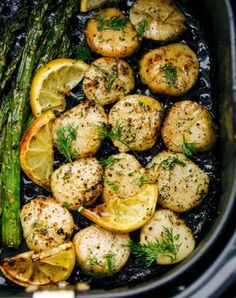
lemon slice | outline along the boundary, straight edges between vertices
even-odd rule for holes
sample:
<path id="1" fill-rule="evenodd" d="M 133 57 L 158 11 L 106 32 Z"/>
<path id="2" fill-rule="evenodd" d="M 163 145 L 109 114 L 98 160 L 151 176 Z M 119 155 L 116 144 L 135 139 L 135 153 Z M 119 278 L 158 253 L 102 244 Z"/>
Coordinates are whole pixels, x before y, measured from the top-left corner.
<path id="1" fill-rule="evenodd" d="M 108 0 L 81 0 L 80 7 L 80 11 L 82 12 L 86 12 L 99 7 L 103 5 L 105 3 L 110 1 Z"/>
<path id="2" fill-rule="evenodd" d="M 87 64 L 81 60 L 76 60 L 65 58 L 59 58 L 61 59 L 56 59 L 50 62 L 41 68 L 35 75 L 32 82 L 30 93 L 30 102 L 33 113 L 35 117 L 39 117 L 42 114 L 48 110 L 52 109 L 56 111 L 60 112 L 64 110 L 66 106 L 65 96 L 72 89 L 82 80 L 84 75 L 88 68 Z"/>
<path id="3" fill-rule="evenodd" d="M 66 280 L 70 275 L 74 267 L 75 263 L 75 252 L 73 244 L 71 242 L 64 244 L 57 247 L 38 253 L 31 251 L 12 257 L 2 260 L 0 264 L 0 268 L 4 275 L 9 279 L 15 283 L 20 285 L 26 287 L 30 285 L 46 285 L 52 283 L 57 283 Z"/>
<path id="4" fill-rule="evenodd" d="M 138 229 L 144 225 L 154 214 L 158 196 L 157 185 L 155 184 L 147 184 L 141 188 L 139 192 L 136 193 L 136 195 L 126 198 L 122 198 L 118 197 L 114 198 L 103 204 L 99 205 L 92 209 L 81 208 L 82 215 L 86 217 L 90 220 L 102 227 L 108 230 L 121 233 L 126 233 L 131 232 Z"/>
<path id="5" fill-rule="evenodd" d="M 53 151 L 53 143 L 51 129 L 51 120 L 56 118 L 52 111 L 48 111 L 39 118 L 34 121 L 27 130 L 22 138 L 20 145 L 20 160 L 21 166 L 23 170 L 30 179 L 37 184 L 49 190 L 50 190 L 50 178 L 53 171 L 53 164 L 54 160 Z"/>

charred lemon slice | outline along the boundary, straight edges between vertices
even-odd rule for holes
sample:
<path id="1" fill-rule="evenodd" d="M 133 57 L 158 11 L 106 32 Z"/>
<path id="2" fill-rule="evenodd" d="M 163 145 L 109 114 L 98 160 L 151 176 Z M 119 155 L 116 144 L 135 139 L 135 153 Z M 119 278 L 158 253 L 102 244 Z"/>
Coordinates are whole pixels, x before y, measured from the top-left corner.
<path id="1" fill-rule="evenodd" d="M 52 111 L 48 111 L 39 118 L 34 121 L 27 130 L 24 135 L 21 141 L 20 146 L 20 160 L 21 166 L 23 170 L 30 179 L 37 184 L 47 189 L 50 189 L 50 178 L 53 171 L 53 164 L 54 160 L 53 153 L 53 145 L 51 129 L 51 120 L 55 119 L 55 115 Z"/>
<path id="2" fill-rule="evenodd" d="M 0 268 L 4 275 L 9 279 L 15 283 L 25 287 L 32 285 L 46 285 L 52 283 L 57 283 L 66 280 L 70 275 L 74 267 L 75 263 L 75 252 L 73 244 L 70 241 L 69 243 L 63 244 L 57 247 L 38 253 L 31 251 L 12 257 L 2 260 L 0 264 Z"/>
<path id="3" fill-rule="evenodd" d="M 81 0 L 80 5 L 80 11 L 82 12 L 86 12 L 94 9 L 100 7 L 106 3 L 113 2 L 110 0 Z M 114 0 L 116 1 L 112 1 L 114 2 L 118 2 L 121 0 Z"/>
<path id="4" fill-rule="evenodd" d="M 33 79 L 30 92 L 30 102 L 33 113 L 35 117 L 39 117 L 39 116 L 48 110 L 52 109 L 56 111 L 60 112 L 64 110 L 66 106 L 65 96 L 72 89 L 82 80 L 84 75 L 87 70 L 88 66 L 86 63 L 81 60 L 76 60 L 65 58 L 59 58 L 61 59 L 56 59 L 50 62 L 41 68 L 36 74 Z"/>
<path id="5" fill-rule="evenodd" d="M 110 200 L 106 203 L 99 205 L 92 209 L 81 208 L 81 214 L 86 217 L 93 222 L 106 229 L 112 231 L 120 233 L 126 233 L 131 232 L 138 229 L 144 225 L 154 214 L 158 196 L 157 185 L 155 184 L 147 184 L 138 192 L 133 196 L 125 198 L 116 197 Z"/>

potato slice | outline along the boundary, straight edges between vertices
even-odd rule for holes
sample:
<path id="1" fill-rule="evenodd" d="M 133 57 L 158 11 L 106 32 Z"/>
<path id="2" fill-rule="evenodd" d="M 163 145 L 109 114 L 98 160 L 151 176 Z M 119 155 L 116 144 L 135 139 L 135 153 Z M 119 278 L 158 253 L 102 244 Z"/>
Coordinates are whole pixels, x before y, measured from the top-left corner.
<path id="1" fill-rule="evenodd" d="M 174 96 L 178 96 L 184 94 L 193 87 L 197 80 L 199 72 L 199 63 L 198 59 L 196 55 L 187 45 L 181 43 L 177 43 L 161 47 L 150 51 L 144 55 L 140 62 L 140 76 L 142 83 L 148 86 L 153 92 L 158 93 Z"/>
<path id="2" fill-rule="evenodd" d="M 146 225 L 142 227 L 140 237 L 140 244 L 143 245 L 153 243 L 157 243 L 158 240 L 161 245 L 158 246 L 160 249 L 156 259 L 157 264 L 166 265 L 177 263 L 181 261 L 187 257 L 191 254 L 195 247 L 195 240 L 191 230 L 186 226 L 185 222 L 178 217 L 175 213 L 169 210 L 163 210 L 157 210 L 154 215 Z"/>
<path id="3" fill-rule="evenodd" d="M 195 164 L 184 155 L 179 153 L 174 153 L 166 151 L 163 151 L 156 156 L 146 167 L 147 175 L 151 182 L 157 182 L 159 193 L 159 198 L 158 202 L 162 207 L 170 209 L 176 212 L 185 212 L 199 205 L 207 194 L 210 180 L 209 176 L 205 173 Z"/>
<path id="4" fill-rule="evenodd" d="M 175 103 L 170 109 L 166 117 L 161 131 L 163 140 L 167 148 L 172 151 L 177 152 L 182 152 L 186 155 L 189 156 L 196 151 L 207 151 L 211 149 L 214 145 L 216 140 L 216 136 L 215 131 L 213 120 L 211 114 L 201 105 L 196 102 L 188 100 Z"/>
<path id="5" fill-rule="evenodd" d="M 130 21 L 135 27 L 138 32 L 146 38 L 161 41 L 171 40 L 175 38 L 186 30 L 186 27 L 184 23 L 185 19 L 184 15 L 177 7 L 172 0 L 137 0 L 132 7 L 130 11 Z"/>
<path id="6" fill-rule="evenodd" d="M 110 200 L 106 203 L 97 206 L 93 209 L 81 208 L 82 215 L 86 217 L 90 220 L 102 227 L 108 230 L 120 233 L 127 233 L 138 229 L 144 225 L 152 216 L 154 214 L 157 200 L 158 196 L 157 185 L 155 184 L 148 184 L 143 186 L 139 192 L 135 195 L 131 197 L 125 198 L 121 198 L 117 197 Z"/>
<path id="7" fill-rule="evenodd" d="M 129 234 L 120 234 L 108 231 L 96 225 L 91 225 L 76 234 L 73 241 L 75 247 L 77 262 L 78 264 L 85 273 L 99 277 L 109 276 L 114 274 L 118 272 L 126 263 L 129 257 L 130 253 L 130 249 L 128 246 L 130 239 Z"/>

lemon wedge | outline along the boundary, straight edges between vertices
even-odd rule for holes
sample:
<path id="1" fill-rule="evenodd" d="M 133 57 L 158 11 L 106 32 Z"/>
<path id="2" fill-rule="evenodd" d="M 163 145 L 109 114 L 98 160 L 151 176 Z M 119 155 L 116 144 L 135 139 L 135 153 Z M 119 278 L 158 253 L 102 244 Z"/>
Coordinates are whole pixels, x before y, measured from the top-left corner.
<path id="1" fill-rule="evenodd" d="M 75 250 L 72 241 L 68 243 L 62 244 L 60 246 L 38 253 L 31 251 L 17 255 L 13 257 L 7 258 L 1 261 L 0 268 L 4 275 L 9 279 L 15 283 L 25 287 L 32 285 L 46 285 L 52 283 L 57 283 L 66 280 L 70 275 L 74 267 L 75 263 Z"/>
<path id="2" fill-rule="evenodd" d="M 80 11 L 82 12 L 86 12 L 99 7 L 106 3 L 107 2 L 109 2 L 109 0 L 81 0 L 80 7 Z"/>
<path id="3" fill-rule="evenodd" d="M 112 231 L 120 233 L 126 233 L 131 232 L 138 229 L 144 225 L 154 214 L 158 197 L 157 184 L 147 184 L 141 188 L 139 192 L 138 192 L 133 196 L 125 198 L 116 197 L 103 204 L 98 205 L 93 209 L 81 208 L 80 212 L 84 216 L 93 222 L 106 229 Z"/>
<path id="4" fill-rule="evenodd" d="M 52 111 L 48 111 L 40 117 L 35 120 L 30 126 L 27 130 L 22 138 L 20 145 L 20 160 L 21 166 L 23 170 L 30 179 L 37 184 L 49 190 L 50 190 L 50 178 L 53 171 L 53 164 L 54 160 L 53 149 L 53 144 L 51 128 L 51 120 L 55 119 L 55 115 Z"/>
<path id="5" fill-rule="evenodd" d="M 50 62 L 41 68 L 35 75 L 32 82 L 30 93 L 30 102 L 33 114 L 37 118 L 45 112 L 51 109 L 56 111 L 61 112 L 65 109 L 66 105 L 65 96 L 72 89 L 82 80 L 84 75 L 88 68 L 87 64 L 81 60 L 76 60 L 65 58 L 59 58 L 61 59 L 56 59 Z"/>

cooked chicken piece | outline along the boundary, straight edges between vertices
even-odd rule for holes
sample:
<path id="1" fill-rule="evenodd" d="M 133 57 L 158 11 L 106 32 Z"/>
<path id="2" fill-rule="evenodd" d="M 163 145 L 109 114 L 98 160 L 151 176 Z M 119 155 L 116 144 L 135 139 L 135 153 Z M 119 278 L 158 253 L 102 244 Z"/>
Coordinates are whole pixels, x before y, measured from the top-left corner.
<path id="1" fill-rule="evenodd" d="M 184 23 L 185 17 L 183 13 L 177 7 L 172 0 L 137 0 L 134 4 L 130 11 L 130 21 L 135 27 L 137 31 L 140 35 L 152 40 L 162 41 L 171 40 L 175 38 L 186 30 L 186 27 Z"/>
<path id="2" fill-rule="evenodd" d="M 133 89 L 135 85 L 135 81 L 133 72 L 131 68 L 128 63 L 123 60 L 116 58 L 109 58 L 103 57 L 94 61 L 89 68 L 85 75 L 83 82 L 83 89 L 85 94 L 88 99 L 93 100 L 102 105 L 105 105 L 113 103 L 117 101 L 129 93 Z"/>
<path id="3" fill-rule="evenodd" d="M 134 94 L 136 95 L 129 95 L 124 98 L 115 104 L 110 111 L 109 116 L 109 123 L 112 127 L 112 131 L 117 135 L 117 132 L 120 132 L 120 136 L 114 138 L 113 141 L 114 145 L 118 148 L 120 152 L 126 152 L 130 150 L 144 151 L 151 148 L 155 144 L 157 135 L 160 128 L 161 122 L 161 117 L 162 107 L 159 101 L 147 96 L 140 95 Z"/>
<path id="4" fill-rule="evenodd" d="M 118 272 L 126 263 L 129 257 L 130 253 L 130 249 L 128 246 L 130 239 L 129 234 L 120 234 L 108 231 L 96 225 L 92 225 L 84 229 L 76 234 L 73 241 L 75 246 L 77 260 L 78 264 L 85 273 L 99 277 L 109 276 L 114 274 Z"/>
<path id="5" fill-rule="evenodd" d="M 164 124 L 161 131 L 163 140 L 167 148 L 175 152 L 182 152 L 187 155 L 191 155 L 196 151 L 207 151 L 211 149 L 214 145 L 216 140 L 216 135 L 213 120 L 211 114 L 201 105 L 195 102 L 188 100 L 183 101 L 175 103 L 170 109 L 165 119 Z"/>
<path id="6" fill-rule="evenodd" d="M 195 247 L 195 241 L 194 237 L 190 228 L 186 226 L 185 222 L 178 217 L 175 213 L 169 210 L 163 209 L 159 209 L 145 226 L 142 227 L 140 237 L 140 244 L 143 245 L 149 243 L 156 243 L 159 241 L 160 252 L 156 259 L 157 264 L 167 265 L 177 263 L 181 261 L 187 257 L 191 254 Z"/>
<path id="7" fill-rule="evenodd" d="M 99 148 L 101 144 L 101 139 L 97 127 L 107 125 L 107 116 L 104 110 L 101 106 L 97 104 L 93 101 L 87 101 L 81 103 L 75 107 L 63 114 L 54 121 L 53 126 L 52 132 L 55 145 L 58 149 L 65 143 L 70 146 L 71 143 L 72 159 L 75 159 L 83 157 L 92 156 L 96 153 Z"/>
<path id="8" fill-rule="evenodd" d="M 133 195 L 138 192 L 143 185 L 148 182 L 147 178 L 145 177 L 144 170 L 134 156 L 129 154 L 123 153 L 110 156 L 106 161 L 104 180 L 104 187 L 102 197 L 105 202 L 115 197 L 121 197 L 125 198 Z"/>
<path id="9" fill-rule="evenodd" d="M 103 10 L 88 21 L 85 32 L 86 38 L 89 45 L 92 50 L 97 53 L 104 56 L 117 58 L 130 56 L 132 54 L 137 50 L 140 44 L 141 40 L 134 27 L 125 17 L 122 12 L 115 8 L 109 8 Z"/>
<path id="10" fill-rule="evenodd" d="M 153 92 L 158 93 L 174 96 L 178 96 L 184 94 L 193 87 L 197 80 L 199 72 L 199 63 L 198 59 L 196 55 L 187 45 L 181 43 L 177 43 L 161 47 L 150 51 L 144 55 L 140 62 L 140 77 L 143 84 L 147 85 Z"/>
<path id="11" fill-rule="evenodd" d="M 51 186 L 52 192 L 55 198 L 66 207 L 71 210 L 76 210 L 82 205 L 90 205 L 95 202 L 102 192 L 103 186 L 103 169 L 101 164 L 94 158 L 83 158 L 73 162 L 63 165 L 53 172 L 51 179 Z"/>
<path id="12" fill-rule="evenodd" d="M 24 205 L 21 211 L 20 216 L 24 237 L 26 241 L 27 245 L 30 250 L 38 251 L 47 249 L 52 247 L 57 246 L 65 242 L 68 242 L 72 234 L 74 226 L 73 218 L 69 211 L 65 208 L 53 198 L 37 198 L 32 200 L 28 203 Z"/>
<path id="13" fill-rule="evenodd" d="M 158 183 L 159 195 L 158 203 L 165 208 L 171 209 L 176 212 L 185 212 L 199 205 L 208 192 L 209 184 L 210 180 L 207 174 L 205 173 L 195 164 L 184 155 L 179 153 L 174 153 L 166 151 L 163 151 L 156 156 L 146 167 L 146 174 L 150 181 Z"/>

